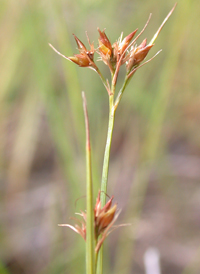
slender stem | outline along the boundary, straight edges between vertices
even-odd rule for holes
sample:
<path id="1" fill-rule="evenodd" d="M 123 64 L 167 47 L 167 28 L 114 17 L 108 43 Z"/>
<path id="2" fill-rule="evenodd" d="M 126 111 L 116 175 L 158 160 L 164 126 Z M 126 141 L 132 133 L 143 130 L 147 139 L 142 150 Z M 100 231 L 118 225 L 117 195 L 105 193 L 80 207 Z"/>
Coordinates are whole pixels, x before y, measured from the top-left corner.
<path id="1" fill-rule="evenodd" d="M 112 75 L 112 83 L 111 92 L 109 98 L 109 121 L 108 126 L 107 139 L 105 149 L 104 157 L 102 174 L 101 189 L 101 205 L 104 206 L 106 202 L 107 185 L 108 177 L 109 166 L 110 152 L 111 145 L 113 132 L 114 125 L 115 113 L 124 91 L 129 81 L 128 74 L 127 74 L 124 81 L 123 85 L 119 92 L 115 101 L 114 102 L 115 86 L 115 81 L 113 85 L 113 79 L 114 75 Z M 102 274 L 103 272 L 103 244 L 97 255 L 97 264 L 96 262 L 97 267 L 96 274 Z"/>
<path id="2" fill-rule="evenodd" d="M 107 139 L 105 149 L 104 157 L 102 174 L 101 189 L 101 205 L 104 206 L 106 201 L 107 186 L 108 176 L 109 167 L 110 151 L 112 139 L 114 125 L 115 113 L 116 110 L 120 101 L 129 79 L 128 79 L 127 75 L 126 75 L 124 83 L 117 96 L 116 100 L 114 101 L 115 88 L 115 84 L 112 84 L 111 92 L 109 98 L 109 121 L 108 126 Z M 102 274 L 103 272 L 103 244 L 98 253 L 97 262 L 97 270 L 96 274 Z M 114 76 L 112 74 L 112 81 Z"/>
<path id="3" fill-rule="evenodd" d="M 114 123 L 115 114 L 114 103 L 114 90 L 112 90 L 112 94 L 109 97 L 109 121 L 108 126 L 107 139 L 105 149 L 104 157 L 102 174 L 101 189 L 101 205 L 103 206 L 105 205 L 107 189 L 108 174 L 109 168 L 110 150 L 111 146 L 112 138 Z"/>
<path id="4" fill-rule="evenodd" d="M 114 109 L 116 110 L 120 101 L 124 91 L 128 83 L 129 78 L 128 77 L 128 72 L 127 74 L 124 81 L 123 85 L 118 94 L 114 104 Z"/>
<path id="5" fill-rule="evenodd" d="M 87 211 L 86 230 L 87 232 L 86 237 L 86 273 L 89 274 L 95 274 L 95 263 L 94 244 L 94 220 L 93 203 L 93 199 L 92 178 L 91 157 L 91 148 L 90 144 L 89 127 L 88 115 L 87 111 L 86 100 L 84 92 L 82 92 L 85 121 L 86 133 L 86 182 L 87 180 L 86 186 L 87 206 Z"/>
<path id="6" fill-rule="evenodd" d="M 101 80 L 107 91 L 108 91 L 108 86 L 106 81 L 104 77 L 98 68 L 96 71 L 100 77 Z"/>
<path id="7" fill-rule="evenodd" d="M 113 130 L 114 126 L 115 110 L 116 110 L 114 107 L 114 99 L 115 87 L 116 86 L 112 85 L 111 92 L 109 96 L 109 120 L 108 127 L 107 138 L 104 155 L 103 166 L 102 174 L 101 189 L 101 205 L 104 206 L 106 201 L 107 184 L 108 178 L 109 163 L 110 155 L 110 151 L 112 139 Z M 97 267 L 96 274 L 102 274 L 103 272 L 103 244 L 98 253 L 97 260 Z"/>

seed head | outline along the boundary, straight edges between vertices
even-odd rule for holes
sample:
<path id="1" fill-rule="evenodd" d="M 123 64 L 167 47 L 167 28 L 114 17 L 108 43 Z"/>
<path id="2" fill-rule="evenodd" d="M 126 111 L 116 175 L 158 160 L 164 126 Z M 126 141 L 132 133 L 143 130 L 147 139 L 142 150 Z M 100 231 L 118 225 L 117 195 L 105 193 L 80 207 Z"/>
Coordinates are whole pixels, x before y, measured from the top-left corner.
<path id="1" fill-rule="evenodd" d="M 83 53 L 84 54 L 77 54 L 71 57 L 68 57 L 71 61 L 75 63 L 81 67 L 86 67 L 90 66 L 91 62 L 90 61 L 90 57 L 89 59 L 87 55 Z"/>
<path id="2" fill-rule="evenodd" d="M 147 45 L 147 39 L 144 39 L 142 43 L 137 47 L 133 47 L 133 48 L 130 53 L 130 57 L 128 61 L 127 67 L 127 71 L 129 71 L 133 68 L 137 66 L 144 60 L 148 53 L 151 48 L 152 48 L 153 44 L 151 45 Z"/>
<path id="3" fill-rule="evenodd" d="M 117 60 L 119 59 L 126 49 L 130 43 L 136 33 L 138 29 L 136 29 L 136 30 L 132 32 L 123 39 L 124 40 L 120 42 L 120 40 L 117 44 Z"/>
<path id="4" fill-rule="evenodd" d="M 117 214 L 116 215 L 117 209 L 117 204 L 112 205 L 112 201 L 114 197 L 114 196 L 111 197 L 105 205 L 105 206 L 101 208 L 100 194 L 100 190 L 98 194 L 98 195 L 94 209 L 94 226 L 95 238 L 97 242 L 96 251 L 97 252 L 105 239 L 108 235 L 110 233 L 110 229 L 111 229 L 119 214 L 119 210 Z M 77 213 L 78 215 L 82 217 L 82 219 L 81 220 L 77 218 L 73 218 L 77 223 L 73 226 L 69 224 L 61 224 L 58 226 L 65 226 L 70 228 L 77 233 L 81 235 L 81 236 L 86 242 L 86 236 L 87 234 L 86 229 L 87 215 L 84 211 L 79 214 Z M 98 237 L 101 236 L 101 238 Z"/>
<path id="5" fill-rule="evenodd" d="M 100 234 L 104 231 L 105 228 L 109 226 L 113 219 L 115 215 L 117 209 L 117 205 L 115 204 L 112 208 L 112 201 L 114 197 L 114 196 L 111 197 L 102 209 L 101 210 L 100 192 L 99 190 L 99 192 L 94 210 L 95 222 L 95 237 L 98 238 Z"/>

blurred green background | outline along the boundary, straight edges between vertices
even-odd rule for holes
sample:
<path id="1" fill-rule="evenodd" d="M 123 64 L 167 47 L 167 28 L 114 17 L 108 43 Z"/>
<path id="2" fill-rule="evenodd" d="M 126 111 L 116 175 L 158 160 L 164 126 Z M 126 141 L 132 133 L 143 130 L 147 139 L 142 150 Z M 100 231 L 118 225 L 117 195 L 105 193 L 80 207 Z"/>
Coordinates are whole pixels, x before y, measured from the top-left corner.
<path id="1" fill-rule="evenodd" d="M 138 42 L 147 37 L 149 41 L 167 14 L 174 5 L 174 1 L 105 0 L 61 1 L 50 0 L 18 1 L 1 0 L 0 7 L 0 194 L 0 273 L 5 274 L 11 273 L 38 274 L 85 273 L 84 240 L 70 229 L 58 227 L 58 223 L 74 223 L 68 218 L 75 213 L 85 209 L 85 138 L 81 91 L 85 90 L 88 103 L 92 146 L 93 169 L 95 197 L 100 186 L 101 171 L 108 119 L 108 96 L 97 75 L 92 70 L 80 68 L 57 55 L 47 44 L 52 43 L 59 51 L 68 56 L 77 53 L 76 46 L 72 33 L 76 34 L 87 46 L 86 29 L 96 48 L 98 36 L 97 27 L 105 30 L 113 44 L 123 31 L 125 36 L 137 28 L 142 29 L 150 13 L 153 14 L 147 29 Z M 115 196 L 115 200 L 122 211 L 117 223 L 131 223 L 130 227 L 120 228 L 111 234 L 106 241 L 104 273 L 132 273 L 139 274 L 145 273 L 144 260 L 145 252 L 154 247 L 160 255 L 161 274 L 200 273 L 200 82 L 199 25 L 200 1 L 182 0 L 162 31 L 148 57 L 153 56 L 160 48 L 164 49 L 155 59 L 137 72 L 128 86 L 117 111 L 111 154 L 108 194 Z M 105 77 L 109 77 L 109 73 L 102 63 L 98 63 Z M 123 72 L 118 80 L 119 88 L 123 80 Z"/>

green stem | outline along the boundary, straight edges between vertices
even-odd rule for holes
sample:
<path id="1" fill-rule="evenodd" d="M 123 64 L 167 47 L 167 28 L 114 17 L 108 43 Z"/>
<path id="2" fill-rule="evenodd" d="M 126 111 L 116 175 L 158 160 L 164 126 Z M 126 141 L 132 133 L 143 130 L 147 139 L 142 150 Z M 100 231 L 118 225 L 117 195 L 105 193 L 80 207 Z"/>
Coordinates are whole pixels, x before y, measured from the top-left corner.
<path id="1" fill-rule="evenodd" d="M 102 82 L 108 93 L 109 93 L 109 87 L 105 79 L 99 69 L 97 68 L 96 72 L 97 72 Z"/>
<path id="2" fill-rule="evenodd" d="M 103 164 L 102 176 L 101 187 L 101 206 L 104 206 L 106 202 L 107 185 L 108 177 L 109 163 L 110 155 L 110 151 L 112 139 L 113 130 L 114 126 L 115 110 L 116 110 L 114 107 L 114 98 L 115 86 L 112 86 L 111 93 L 109 97 L 109 121 L 108 126 L 107 139 L 105 149 Z M 103 245 L 98 252 L 97 261 L 97 269 L 96 274 L 102 274 L 103 272 Z"/>
<path id="3" fill-rule="evenodd" d="M 119 92 L 115 101 L 114 102 L 115 85 L 112 85 L 110 97 L 109 95 L 109 120 L 108 127 L 107 138 L 104 156 L 101 186 L 101 206 L 104 206 L 106 202 L 107 185 L 108 177 L 109 165 L 110 155 L 110 151 L 112 139 L 114 125 L 115 113 L 116 110 L 120 101 L 129 79 L 127 75 L 126 74 L 125 80 L 122 87 Z M 96 274 L 102 274 L 103 272 L 103 246 L 102 246 L 99 251 L 97 259 L 97 270 Z M 113 79 L 113 74 L 112 77 Z"/>
<path id="4" fill-rule="evenodd" d="M 114 123 L 115 114 L 114 101 L 114 96 L 112 93 L 109 98 L 109 121 L 108 126 L 107 139 L 105 149 L 104 157 L 102 174 L 101 189 L 101 206 L 104 206 L 106 201 L 107 186 L 108 176 L 109 164 L 110 154 L 110 150 L 111 146 L 112 138 Z"/>
<path id="5" fill-rule="evenodd" d="M 95 262 L 94 241 L 95 243 L 94 236 L 94 220 L 93 203 L 93 199 L 92 178 L 91 157 L 90 135 L 89 137 L 89 125 L 87 109 L 85 96 L 83 91 L 82 95 L 83 99 L 83 104 L 85 120 L 86 134 L 86 186 L 87 207 L 87 210 L 86 231 L 87 231 L 86 238 L 86 273 L 89 274 L 95 274 Z"/>
<path id="6" fill-rule="evenodd" d="M 101 206 L 104 206 L 106 202 L 107 185 L 108 177 L 109 165 L 110 155 L 110 151 L 112 139 L 114 125 L 115 113 L 116 110 L 120 101 L 129 79 L 127 74 L 124 81 L 123 85 L 119 92 L 115 101 L 114 102 L 115 85 L 112 85 L 111 92 L 109 98 L 109 121 L 108 126 L 107 139 L 105 149 L 104 157 L 102 174 L 101 189 Z M 102 274 L 103 272 L 103 244 L 98 253 L 97 260 L 97 269 L 96 274 Z M 113 76 L 112 74 L 112 78 L 113 80 Z"/>
<path id="7" fill-rule="evenodd" d="M 113 84 L 111 91 L 111 95 L 109 97 L 109 120 L 108 127 L 107 138 L 104 156 L 103 167 L 102 173 L 101 190 L 101 205 L 103 206 L 105 205 L 107 189 L 108 173 L 109 167 L 110 151 L 112 139 L 112 137 L 114 125 L 115 112 L 117 108 L 120 101 L 129 79 L 127 75 L 126 74 L 125 80 L 122 87 L 119 92 L 115 101 L 114 103 L 114 99 L 115 87 Z"/>
<path id="8" fill-rule="evenodd" d="M 121 99 L 124 91 L 128 83 L 129 78 L 128 77 L 128 72 L 127 74 L 124 81 L 123 85 L 120 90 L 115 101 L 114 105 L 114 109 L 116 110 Z"/>

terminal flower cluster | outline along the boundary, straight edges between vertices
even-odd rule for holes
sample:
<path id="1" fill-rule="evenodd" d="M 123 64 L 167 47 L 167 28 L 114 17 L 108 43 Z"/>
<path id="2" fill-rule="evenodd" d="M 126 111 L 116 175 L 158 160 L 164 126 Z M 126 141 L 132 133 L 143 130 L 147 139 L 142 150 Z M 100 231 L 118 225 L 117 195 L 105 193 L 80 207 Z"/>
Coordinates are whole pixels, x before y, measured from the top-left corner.
<path id="1" fill-rule="evenodd" d="M 147 38 L 137 47 L 136 41 L 140 36 L 148 25 L 151 15 L 150 16 L 142 31 L 138 34 L 134 40 L 133 39 L 138 29 L 135 30 L 128 35 L 123 39 L 123 32 L 118 40 L 112 44 L 108 38 L 104 29 L 102 32 L 98 27 L 99 36 L 97 49 L 94 48 L 94 43 L 91 43 L 86 32 L 86 34 L 89 46 L 87 49 L 83 42 L 81 42 L 77 36 L 73 34 L 78 47 L 79 54 L 74 54 L 74 56 L 68 57 L 64 55 L 59 52 L 50 44 L 54 51 L 66 59 L 76 64 L 81 67 L 87 67 L 92 69 L 98 73 L 106 88 L 109 94 L 111 93 L 108 81 L 105 81 L 97 65 L 94 60 L 94 55 L 95 51 L 100 57 L 99 60 L 103 61 L 109 68 L 112 76 L 114 77 L 116 83 L 120 67 L 125 64 L 128 78 L 130 78 L 135 70 L 145 58 L 150 50 L 154 44 L 147 44 Z"/>
<path id="2" fill-rule="evenodd" d="M 148 61 L 143 62 L 150 50 L 154 45 L 154 43 L 164 25 L 167 21 L 173 12 L 176 6 L 176 3 L 175 5 L 166 17 L 149 43 L 147 43 L 146 37 L 142 42 L 137 45 L 137 41 L 144 31 L 148 25 L 151 17 L 151 13 L 145 25 L 138 35 L 136 35 L 138 29 L 135 30 L 128 35 L 123 38 L 123 32 L 117 41 L 112 44 L 105 32 L 105 29 L 101 31 L 98 27 L 99 36 L 97 48 L 94 48 L 94 43 L 91 43 L 86 31 L 86 34 L 89 46 L 87 49 L 82 41 L 80 41 L 78 37 L 74 35 L 75 40 L 77 44 L 79 53 L 72 56 L 68 57 L 64 55 L 58 51 L 50 44 L 49 44 L 52 49 L 57 53 L 66 59 L 76 64 L 81 67 L 87 67 L 92 69 L 97 72 L 101 79 L 107 91 L 109 96 L 112 95 L 116 85 L 119 72 L 121 66 L 124 65 L 126 66 L 126 74 L 124 82 L 126 85 L 130 79 L 133 75 L 139 68 L 153 59 L 160 51 L 159 51 L 152 57 Z M 94 59 L 94 54 L 96 53 L 100 56 L 99 60 L 103 61 L 109 68 L 111 75 L 112 82 L 110 85 L 108 79 L 105 80 L 96 63 Z"/>

